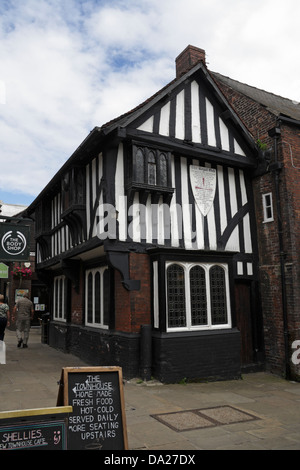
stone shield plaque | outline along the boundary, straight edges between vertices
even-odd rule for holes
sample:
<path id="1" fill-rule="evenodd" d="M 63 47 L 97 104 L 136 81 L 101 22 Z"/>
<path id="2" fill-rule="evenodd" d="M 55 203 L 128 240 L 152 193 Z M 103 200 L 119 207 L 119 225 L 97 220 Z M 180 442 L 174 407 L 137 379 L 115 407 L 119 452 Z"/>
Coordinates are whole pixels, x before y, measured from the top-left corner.
<path id="1" fill-rule="evenodd" d="M 212 168 L 203 167 L 192 165 L 190 167 L 190 180 L 193 193 L 195 201 L 203 216 L 207 215 L 211 208 L 214 200 L 216 188 L 216 170 Z"/>

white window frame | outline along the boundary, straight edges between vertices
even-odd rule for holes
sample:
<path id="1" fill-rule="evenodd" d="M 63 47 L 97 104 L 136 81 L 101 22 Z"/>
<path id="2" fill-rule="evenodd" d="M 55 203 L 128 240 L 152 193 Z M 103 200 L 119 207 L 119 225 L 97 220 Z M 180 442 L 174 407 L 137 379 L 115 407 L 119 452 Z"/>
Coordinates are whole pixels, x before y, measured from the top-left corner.
<path id="1" fill-rule="evenodd" d="M 87 326 L 104 329 L 108 329 L 110 325 L 105 325 L 104 322 L 104 272 L 108 270 L 108 266 L 101 266 L 103 267 L 98 267 L 86 270 L 85 275 L 85 325 Z M 95 322 L 95 277 L 98 272 L 100 275 L 100 322 Z M 91 272 L 93 278 L 92 287 L 92 322 L 88 322 L 88 279 Z"/>
<path id="2" fill-rule="evenodd" d="M 66 322 L 66 314 L 65 295 L 65 291 L 66 277 L 63 275 L 59 276 L 54 277 L 53 292 L 53 319 L 56 321 Z M 61 304 L 56 301 L 61 297 Z M 60 291 L 61 285 L 62 284 L 62 288 Z M 61 284 L 60 282 L 61 280 L 62 282 Z M 61 305 L 61 309 L 60 311 L 60 307 Z M 58 305 L 58 310 L 57 308 Z"/>
<path id="3" fill-rule="evenodd" d="M 227 329 L 232 327 L 230 297 L 228 264 L 219 263 L 195 263 L 172 261 L 168 261 L 165 266 L 166 280 L 166 328 L 167 332 L 204 330 L 210 330 Z M 175 264 L 179 265 L 184 271 L 185 300 L 186 310 L 186 326 L 182 327 L 168 327 L 168 298 L 167 271 L 168 267 Z M 190 271 L 194 266 L 198 266 L 204 269 L 205 273 L 206 292 L 207 300 L 207 325 L 192 325 L 191 310 L 190 287 L 190 277 L 189 275 Z M 226 297 L 227 319 L 227 323 L 214 325 L 212 324 L 211 313 L 211 305 L 210 282 L 209 274 L 210 270 L 214 266 L 219 266 L 223 268 L 225 276 L 225 289 Z"/>
<path id="4" fill-rule="evenodd" d="M 274 221 L 273 204 L 272 192 L 270 192 L 262 195 L 263 205 L 263 223 L 271 222 Z M 271 211 L 271 216 L 268 216 L 268 212 L 269 208 Z M 267 200 L 268 196 L 270 200 L 270 204 L 267 203 Z"/>

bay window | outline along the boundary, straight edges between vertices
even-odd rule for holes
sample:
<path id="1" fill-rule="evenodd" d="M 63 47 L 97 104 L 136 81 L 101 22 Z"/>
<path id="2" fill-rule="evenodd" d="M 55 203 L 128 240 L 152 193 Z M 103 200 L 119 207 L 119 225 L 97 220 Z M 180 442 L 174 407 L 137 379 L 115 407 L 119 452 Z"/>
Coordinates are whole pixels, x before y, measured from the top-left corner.
<path id="1" fill-rule="evenodd" d="M 166 265 L 166 287 L 167 309 L 167 331 L 193 330 L 206 329 L 231 328 L 231 323 L 229 292 L 228 267 L 226 264 L 208 263 L 194 263 L 168 262 Z"/>

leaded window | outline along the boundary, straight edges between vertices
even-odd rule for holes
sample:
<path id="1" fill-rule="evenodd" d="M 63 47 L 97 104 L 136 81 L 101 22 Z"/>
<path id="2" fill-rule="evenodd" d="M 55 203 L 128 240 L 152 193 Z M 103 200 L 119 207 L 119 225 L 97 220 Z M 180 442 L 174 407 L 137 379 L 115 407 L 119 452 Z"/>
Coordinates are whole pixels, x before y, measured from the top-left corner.
<path id="1" fill-rule="evenodd" d="M 229 293 L 228 266 L 224 264 L 168 262 L 166 271 L 167 331 L 173 331 L 183 329 L 191 330 L 194 329 L 203 329 L 226 328 L 231 327 Z"/>
<path id="2" fill-rule="evenodd" d="M 169 170 L 170 162 L 170 152 L 163 151 L 158 149 L 150 148 L 146 146 L 139 146 L 133 145 L 133 171 L 128 173 L 132 175 L 132 183 L 136 183 L 165 188 L 171 188 L 170 168 Z"/>
<path id="3" fill-rule="evenodd" d="M 145 178 L 144 171 L 144 153 L 142 149 L 140 148 L 138 148 L 136 154 L 136 181 L 140 183 L 144 183 Z"/>
<path id="4" fill-rule="evenodd" d="M 172 328 L 173 327 L 186 327 L 185 295 L 184 272 L 183 268 L 177 264 L 173 264 L 168 268 L 167 273 L 167 283 L 168 281 L 167 289 L 169 313 L 168 318 L 168 326 Z"/>
<path id="5" fill-rule="evenodd" d="M 205 270 L 200 266 L 195 266 L 190 269 L 190 280 L 190 290 L 191 312 L 191 322 L 192 326 L 201 325 L 207 325 L 207 300 L 206 291 Z"/>
<path id="6" fill-rule="evenodd" d="M 158 159 L 159 157 L 159 175 L 160 179 L 159 184 L 162 186 L 167 186 L 168 184 L 168 174 L 167 159 L 167 155 L 164 153 L 160 153 Z"/>
<path id="7" fill-rule="evenodd" d="M 225 279 L 225 273 L 223 268 L 219 266 L 212 266 L 209 271 L 210 281 L 211 310 L 212 325 L 222 324 L 226 324 L 227 322 L 226 294 Z"/>
<path id="8" fill-rule="evenodd" d="M 147 183 L 151 185 L 156 185 L 156 160 L 153 151 L 150 151 L 148 154 L 148 166 Z"/>

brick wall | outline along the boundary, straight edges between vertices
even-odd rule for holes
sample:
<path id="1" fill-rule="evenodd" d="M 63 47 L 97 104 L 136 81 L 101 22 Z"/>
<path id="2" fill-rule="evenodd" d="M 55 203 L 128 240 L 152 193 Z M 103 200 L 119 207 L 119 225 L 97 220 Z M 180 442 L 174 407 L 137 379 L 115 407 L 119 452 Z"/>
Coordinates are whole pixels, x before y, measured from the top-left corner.
<path id="1" fill-rule="evenodd" d="M 119 272 L 115 270 L 115 329 L 119 331 L 135 333 L 140 332 L 140 326 L 144 324 L 151 324 L 151 288 L 150 265 L 149 256 L 144 254 L 129 253 L 129 260 L 130 278 L 134 280 L 140 280 L 141 282 L 140 290 L 132 291 L 127 291 L 121 283 L 121 276 Z"/>
<path id="2" fill-rule="evenodd" d="M 262 176 L 256 177 L 253 181 L 253 189 L 256 214 L 260 277 L 266 358 L 267 368 L 273 372 L 283 374 L 285 369 L 285 355 L 282 292 L 282 281 L 280 269 L 280 253 L 275 191 L 275 173 L 268 172 Z M 279 176 L 280 200 L 282 223 L 285 277 L 289 340 L 290 345 L 296 339 L 300 340 L 300 314 L 299 310 L 300 300 L 300 183 L 300 131 L 299 127 L 287 125 L 282 121 L 281 126 L 281 135 L 278 141 L 278 161 L 284 164 Z M 252 135 L 255 141 L 259 140 L 272 149 L 271 158 L 274 162 L 274 140 L 268 136 L 268 131 L 277 125 L 276 116 L 254 101 L 224 84 L 219 83 L 219 86 Z M 274 222 L 263 223 L 263 214 L 262 195 L 269 192 L 273 193 L 274 215 Z M 300 370 L 290 362 L 292 370 L 292 376 L 300 376 Z M 290 348 L 290 358 L 293 352 Z"/>
<path id="3" fill-rule="evenodd" d="M 300 128 L 282 124 L 281 129 L 281 136 L 279 148 L 279 152 L 284 164 L 284 169 L 282 181 L 282 195 L 283 229 L 285 236 L 285 244 L 284 248 L 285 254 L 285 268 L 287 299 L 288 324 L 289 328 L 289 343 L 291 347 L 293 340 L 300 340 L 300 235 L 300 134 Z M 300 367 L 291 363 L 292 373 L 300 377 Z"/>
<path id="4" fill-rule="evenodd" d="M 80 282 L 79 286 L 78 291 L 75 290 L 73 286 L 72 285 L 71 306 L 71 323 L 79 325 L 83 323 L 83 314 L 84 316 L 83 307 L 84 291 L 83 287 L 84 279 L 84 272 L 80 277 Z"/>

